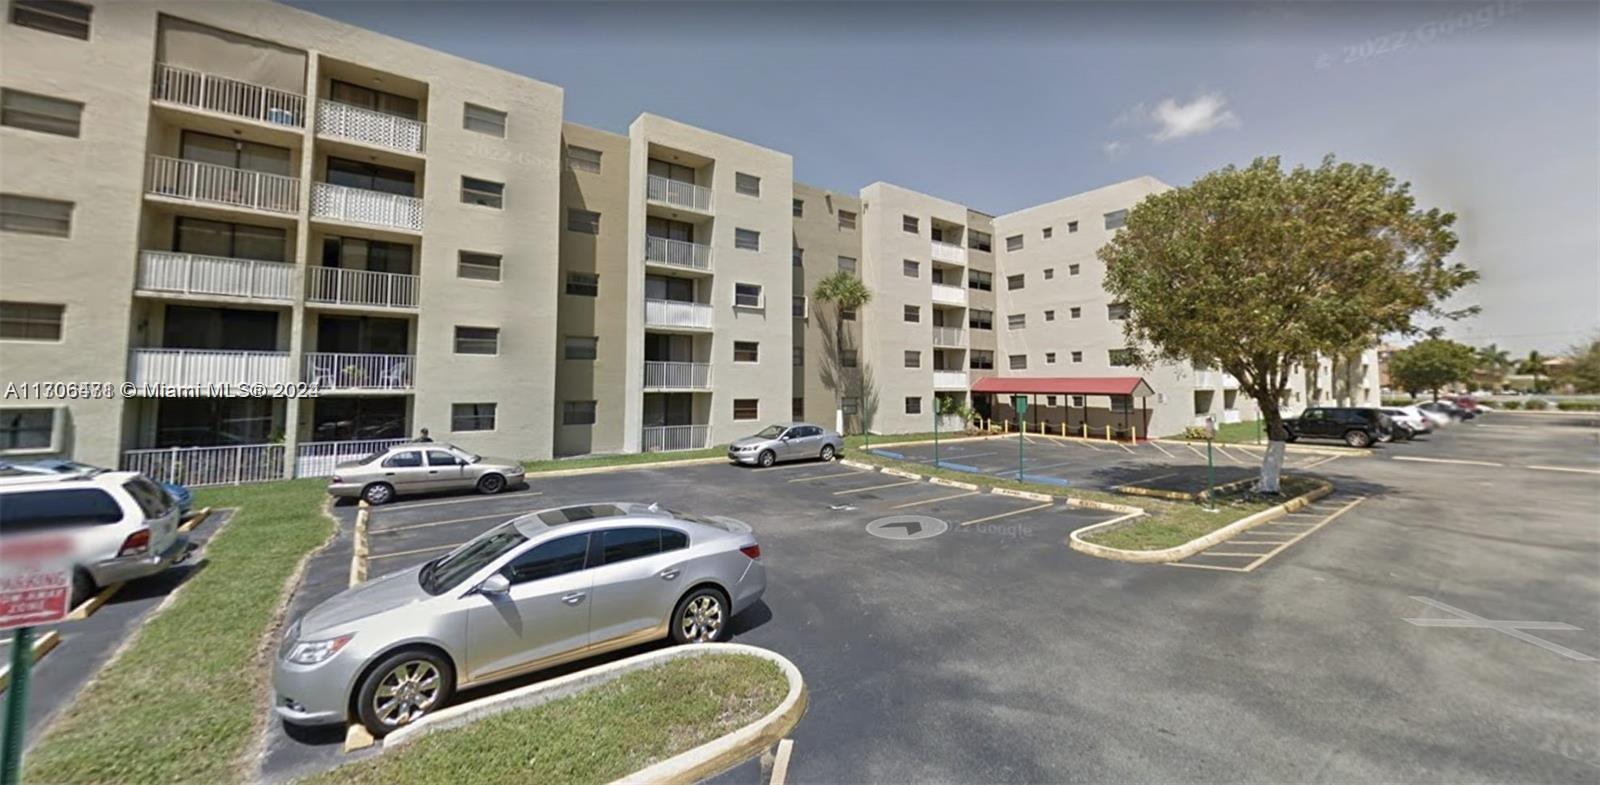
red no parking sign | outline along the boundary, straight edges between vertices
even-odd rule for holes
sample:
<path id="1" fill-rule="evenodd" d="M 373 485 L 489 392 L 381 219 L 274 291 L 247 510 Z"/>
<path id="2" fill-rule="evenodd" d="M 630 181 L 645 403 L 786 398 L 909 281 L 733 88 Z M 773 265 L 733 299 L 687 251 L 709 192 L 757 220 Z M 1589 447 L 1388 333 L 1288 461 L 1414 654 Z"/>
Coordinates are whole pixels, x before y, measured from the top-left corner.
<path id="1" fill-rule="evenodd" d="M 0 547 L 0 629 L 48 624 L 63 620 L 70 610 L 72 541 L 66 537 L 52 535 L 9 537 Z"/>

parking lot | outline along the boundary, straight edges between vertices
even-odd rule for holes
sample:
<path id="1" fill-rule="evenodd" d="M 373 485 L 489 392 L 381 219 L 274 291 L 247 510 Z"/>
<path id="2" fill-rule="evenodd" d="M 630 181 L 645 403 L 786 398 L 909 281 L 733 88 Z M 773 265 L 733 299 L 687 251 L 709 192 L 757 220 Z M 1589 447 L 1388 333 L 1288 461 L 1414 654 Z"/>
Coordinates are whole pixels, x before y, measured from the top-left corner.
<path id="1" fill-rule="evenodd" d="M 810 687 L 808 715 L 795 730 L 789 782 L 1155 780 L 1585 781 L 1600 763 L 1591 732 L 1600 701 L 1592 689 L 1595 663 L 1572 659 L 1506 634 L 1428 620 L 1441 612 L 1418 597 L 1485 618 L 1546 621 L 1535 635 L 1569 651 L 1600 656 L 1600 539 L 1592 525 L 1600 508 L 1600 474 L 1526 467 L 1600 468 L 1598 432 L 1587 418 L 1539 420 L 1498 415 L 1481 425 L 1465 424 L 1415 444 L 1386 446 L 1359 460 L 1293 452 L 1293 467 L 1334 479 L 1339 493 L 1258 538 L 1291 545 L 1238 546 L 1252 557 L 1211 559 L 1234 568 L 1276 552 L 1249 570 L 1125 564 L 1084 556 L 1063 545 L 1068 532 L 1109 515 L 1030 499 L 991 495 L 832 464 L 790 464 L 764 470 L 708 464 L 534 479 L 530 488 L 493 497 L 443 496 L 408 499 L 373 511 L 368 530 L 372 576 L 420 563 L 519 513 L 571 503 L 610 500 L 655 501 L 679 510 L 737 516 L 757 531 L 770 579 L 765 599 L 733 621 L 734 640 L 777 650 L 798 664 Z M 1204 472 L 1204 461 L 1177 449 L 1027 442 L 1028 460 L 1062 481 L 1099 489 L 1168 472 Z M 261 767 L 265 780 L 281 781 L 346 760 L 343 730 L 289 735 L 274 721 Z M 352 505 L 340 505 L 341 539 L 314 558 L 291 612 L 297 614 L 349 585 Z M 997 473 L 1014 437 L 940 445 L 941 458 Z M 724 783 L 760 782 L 760 766 L 752 760 L 717 778 Z M 1253 472 L 1249 450 L 1229 449 L 1235 472 Z M 931 445 L 889 448 L 912 459 L 931 459 Z M 914 514 L 926 527 L 882 526 Z M 1502 464 L 1403 462 L 1412 457 Z"/>

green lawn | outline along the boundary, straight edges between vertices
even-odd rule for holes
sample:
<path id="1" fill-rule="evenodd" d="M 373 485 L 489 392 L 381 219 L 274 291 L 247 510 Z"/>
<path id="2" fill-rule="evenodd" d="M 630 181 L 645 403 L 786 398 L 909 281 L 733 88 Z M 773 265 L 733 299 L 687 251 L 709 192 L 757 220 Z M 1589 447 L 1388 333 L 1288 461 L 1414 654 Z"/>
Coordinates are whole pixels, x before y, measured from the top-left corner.
<path id="1" fill-rule="evenodd" d="M 1267 440 L 1264 422 L 1256 421 L 1218 424 L 1215 442 L 1229 444 L 1265 444 Z M 1181 432 L 1164 438 L 1183 440 L 1184 436 Z M 1202 438 L 1194 440 L 1203 442 Z"/>
<path id="2" fill-rule="evenodd" d="M 89 684 L 28 755 L 22 781 L 36 783 L 221 783 L 253 780 L 253 762 L 247 759 L 269 712 L 261 694 L 269 675 L 270 635 L 275 615 L 288 590 L 287 581 L 302 558 L 329 538 L 334 524 L 319 509 L 326 497 L 324 479 L 195 490 L 195 506 L 241 508 L 206 548 L 205 566 L 184 585 L 171 605 L 136 632 L 128 648 Z"/>
<path id="3" fill-rule="evenodd" d="M 392 785 L 455 785 L 459 783 L 606 783 L 731 732 L 775 709 L 787 693 L 787 682 L 776 663 L 748 655 L 719 654 L 679 659 L 626 675 L 595 688 L 539 706 L 507 711 L 458 728 L 433 733 L 374 757 L 308 778 L 305 785 Z"/>

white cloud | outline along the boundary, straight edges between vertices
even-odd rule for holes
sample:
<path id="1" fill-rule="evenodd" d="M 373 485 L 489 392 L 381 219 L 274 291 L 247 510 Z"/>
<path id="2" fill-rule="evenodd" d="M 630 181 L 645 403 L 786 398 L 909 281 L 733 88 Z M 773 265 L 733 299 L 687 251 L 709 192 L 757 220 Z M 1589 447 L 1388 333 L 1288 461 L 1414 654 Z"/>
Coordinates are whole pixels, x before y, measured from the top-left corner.
<path id="1" fill-rule="evenodd" d="M 1128 150 L 1129 146 L 1126 142 L 1115 140 L 1105 142 L 1102 146 L 1102 150 L 1104 154 L 1108 159 L 1115 160 L 1120 159 Z"/>
<path id="2" fill-rule="evenodd" d="M 1226 107 L 1226 100 L 1221 93 L 1213 92 L 1200 95 L 1185 105 L 1172 98 L 1163 99 L 1153 110 L 1148 111 L 1149 120 L 1159 125 L 1158 129 L 1148 137 L 1155 141 L 1163 142 L 1204 133 L 1215 129 L 1237 127 L 1240 123 L 1238 117 Z M 1135 110 L 1143 110 L 1141 105 Z"/>

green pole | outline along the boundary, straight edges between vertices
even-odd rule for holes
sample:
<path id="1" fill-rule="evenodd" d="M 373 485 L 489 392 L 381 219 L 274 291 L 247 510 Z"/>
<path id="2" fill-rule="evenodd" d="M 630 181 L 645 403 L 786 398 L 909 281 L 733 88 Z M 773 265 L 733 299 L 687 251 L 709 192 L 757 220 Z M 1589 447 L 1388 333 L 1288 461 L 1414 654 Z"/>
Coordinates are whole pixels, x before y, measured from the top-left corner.
<path id="1" fill-rule="evenodd" d="M 0 742 L 0 785 L 17 785 L 20 780 L 20 766 L 25 730 L 25 709 L 32 663 L 33 627 L 24 626 L 15 629 L 10 660 L 10 685 L 6 695 L 5 710 L 4 738 Z"/>
<path id="2" fill-rule="evenodd" d="M 1208 459 L 1208 472 L 1207 509 L 1214 511 L 1216 508 L 1214 496 L 1214 468 L 1212 448 L 1213 440 L 1208 437 L 1207 461 Z"/>
<path id="3" fill-rule="evenodd" d="M 939 452 L 939 444 L 938 440 L 939 434 L 939 421 L 940 417 L 938 399 L 936 394 L 934 397 L 934 407 L 933 424 L 934 442 L 933 446 L 934 454 L 934 466 L 938 469 L 940 465 Z"/>

